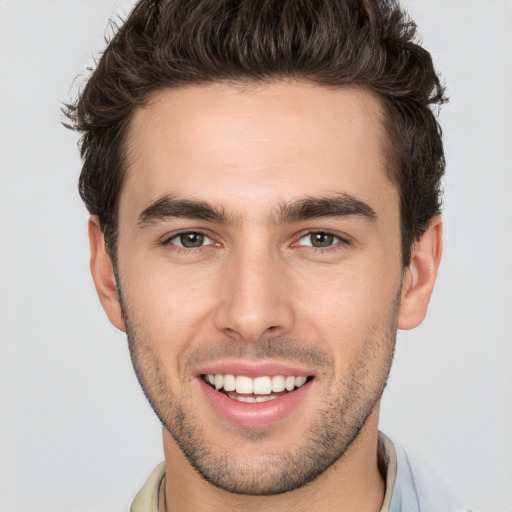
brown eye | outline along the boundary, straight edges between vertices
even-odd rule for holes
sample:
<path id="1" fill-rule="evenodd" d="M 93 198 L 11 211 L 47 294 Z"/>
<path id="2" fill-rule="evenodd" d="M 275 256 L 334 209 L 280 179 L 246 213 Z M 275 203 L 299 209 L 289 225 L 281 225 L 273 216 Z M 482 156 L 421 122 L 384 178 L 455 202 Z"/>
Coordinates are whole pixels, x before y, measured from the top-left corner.
<path id="1" fill-rule="evenodd" d="M 313 232 L 305 235 L 300 239 L 298 245 L 304 246 L 308 246 L 316 248 L 327 248 L 340 242 L 341 238 L 337 236 L 327 232 Z"/>
<path id="2" fill-rule="evenodd" d="M 335 243 L 335 239 L 334 235 L 327 233 L 323 233 L 314 233 L 310 235 L 311 239 L 311 243 L 313 247 L 323 248 L 324 247 L 329 247 Z"/>
<path id="3" fill-rule="evenodd" d="M 212 244 L 213 242 L 208 236 L 202 233 L 198 232 L 184 232 L 173 237 L 170 242 L 179 247 L 187 249 L 192 249 L 202 247 L 206 245 Z"/>
<path id="4" fill-rule="evenodd" d="M 200 233 L 186 233 L 180 235 L 180 241 L 182 246 L 188 248 L 193 248 L 202 246 L 204 242 L 205 236 Z"/>

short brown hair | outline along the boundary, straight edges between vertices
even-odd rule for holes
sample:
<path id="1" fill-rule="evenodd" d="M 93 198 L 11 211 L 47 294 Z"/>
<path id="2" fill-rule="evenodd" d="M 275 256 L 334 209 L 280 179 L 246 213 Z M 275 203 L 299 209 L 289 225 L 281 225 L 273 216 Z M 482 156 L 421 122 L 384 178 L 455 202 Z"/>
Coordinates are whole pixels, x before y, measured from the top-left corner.
<path id="1" fill-rule="evenodd" d="M 98 216 L 111 255 L 115 261 L 118 205 L 124 177 L 123 143 L 132 114 L 137 107 L 144 105 L 156 90 L 219 81 L 235 82 L 248 81 L 260 83 L 292 78 L 329 87 L 362 86 L 376 93 L 384 105 L 389 178 L 398 186 L 400 202 L 403 265 L 408 265 L 412 243 L 422 235 L 431 219 L 440 212 L 440 182 L 445 165 L 440 129 L 431 107 L 445 101 L 444 90 L 434 69 L 430 54 L 415 42 L 416 26 L 400 8 L 396 1 L 388 0 L 141 0 L 111 40 L 75 104 L 67 106 L 65 112 L 71 122 L 68 126 L 83 134 L 80 143 L 83 165 L 78 189 L 90 213 Z"/>

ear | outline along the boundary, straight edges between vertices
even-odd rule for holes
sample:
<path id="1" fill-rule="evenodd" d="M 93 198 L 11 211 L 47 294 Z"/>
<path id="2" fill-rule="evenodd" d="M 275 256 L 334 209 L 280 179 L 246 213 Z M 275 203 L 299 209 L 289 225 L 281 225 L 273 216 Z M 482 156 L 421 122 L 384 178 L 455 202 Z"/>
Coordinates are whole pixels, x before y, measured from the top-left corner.
<path id="1" fill-rule="evenodd" d="M 125 331 L 125 327 L 113 267 L 112 261 L 106 247 L 103 233 L 97 216 L 91 216 L 88 225 L 88 231 L 91 255 L 90 260 L 90 269 L 99 299 L 111 323 L 121 331 Z"/>
<path id="2" fill-rule="evenodd" d="M 417 327 L 425 318 L 437 275 L 442 254 L 443 242 L 443 229 L 441 217 L 436 216 L 430 223 L 422 238 L 413 244 L 410 263 L 406 269 L 402 286 L 401 302 L 398 319 L 398 329 L 411 329 Z"/>

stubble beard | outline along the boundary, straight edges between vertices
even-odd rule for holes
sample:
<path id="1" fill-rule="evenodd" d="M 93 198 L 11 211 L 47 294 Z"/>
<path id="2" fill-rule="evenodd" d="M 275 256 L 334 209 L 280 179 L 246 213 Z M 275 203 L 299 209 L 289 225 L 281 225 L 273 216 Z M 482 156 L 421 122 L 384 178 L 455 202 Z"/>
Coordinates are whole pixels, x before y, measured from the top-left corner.
<path id="1" fill-rule="evenodd" d="M 144 393 L 160 421 L 176 442 L 192 467 L 207 481 L 213 485 L 231 493 L 246 495 L 276 495 L 302 487 L 312 481 L 345 455 L 356 440 L 382 395 L 390 372 L 396 338 L 398 309 L 400 294 L 398 294 L 393 305 L 387 328 L 362 342 L 350 374 L 342 382 L 337 382 L 331 357 L 315 348 L 310 349 L 315 353 L 310 357 L 324 360 L 326 367 L 322 370 L 324 399 L 313 415 L 313 419 L 302 437 L 304 441 L 292 451 L 261 452 L 260 443 L 273 433 L 271 428 L 243 429 L 232 445 L 223 449 L 215 449 L 193 407 L 191 398 L 184 390 L 178 395 L 170 386 L 164 362 L 160 360 L 150 340 L 144 336 L 142 326 L 135 325 L 126 302 L 121 299 L 122 308 L 133 366 Z M 247 350 L 270 357 L 268 353 L 279 354 L 276 358 L 284 358 L 289 353 L 289 360 L 298 360 L 297 354 L 305 354 L 303 344 L 293 339 L 267 339 L 259 345 L 249 344 Z M 238 346 L 236 356 L 240 357 L 244 349 Z"/>

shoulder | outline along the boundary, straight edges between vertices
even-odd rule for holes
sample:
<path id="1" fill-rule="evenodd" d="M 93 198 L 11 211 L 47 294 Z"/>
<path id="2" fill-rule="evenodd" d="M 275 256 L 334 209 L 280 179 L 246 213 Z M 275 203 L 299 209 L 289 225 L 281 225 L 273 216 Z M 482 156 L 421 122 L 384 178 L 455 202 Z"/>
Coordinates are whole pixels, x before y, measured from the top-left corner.
<path id="1" fill-rule="evenodd" d="M 388 460 L 388 466 L 387 485 L 392 481 L 392 492 L 390 497 L 389 512 L 471 512 L 469 508 L 464 507 L 433 470 L 421 459 L 408 453 L 400 446 L 385 436 L 381 435 Z M 394 475 L 394 482 L 391 480 Z"/>
<path id="2" fill-rule="evenodd" d="M 165 462 L 162 462 L 155 468 L 143 486 L 135 497 L 130 508 L 130 512 L 158 512 L 158 497 L 160 485 L 165 475 Z"/>

